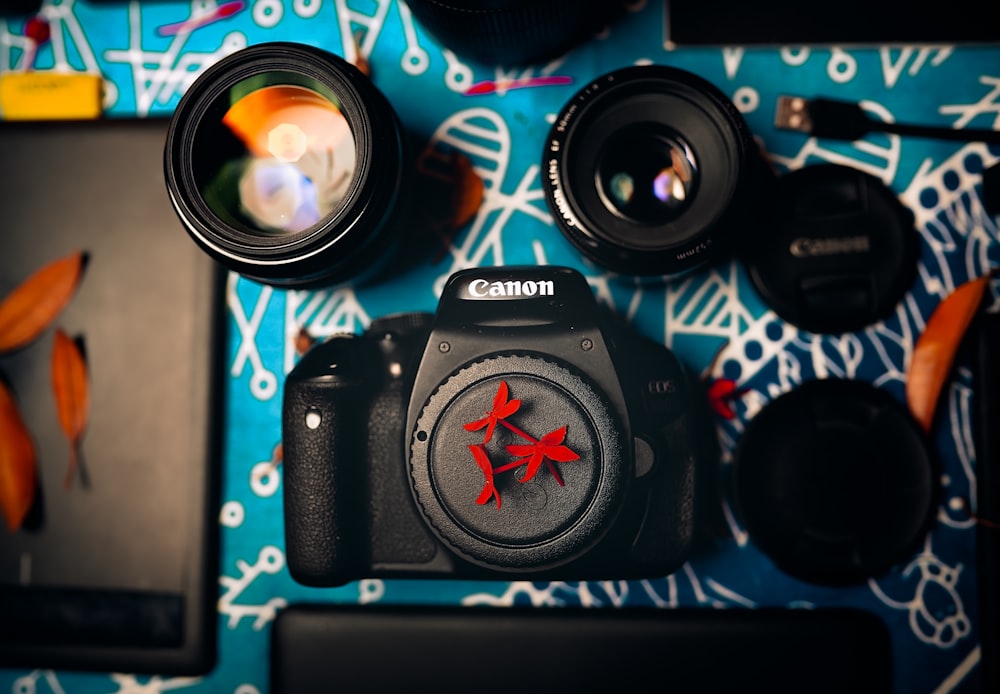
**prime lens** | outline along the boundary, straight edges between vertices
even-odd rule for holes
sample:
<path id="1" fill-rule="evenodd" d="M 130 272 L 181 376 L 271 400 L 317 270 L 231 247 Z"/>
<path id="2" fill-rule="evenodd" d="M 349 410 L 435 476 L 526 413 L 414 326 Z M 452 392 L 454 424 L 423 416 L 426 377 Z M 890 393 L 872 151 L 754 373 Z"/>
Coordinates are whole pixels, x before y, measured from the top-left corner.
<path id="1" fill-rule="evenodd" d="M 337 56 L 310 46 L 290 43 L 264 43 L 242 49 L 208 68 L 187 90 L 169 124 L 165 150 L 165 181 L 173 206 L 190 235 L 210 255 L 231 270 L 255 280 L 278 286 L 301 287 L 332 284 L 373 275 L 390 253 L 396 234 L 393 219 L 404 199 L 403 175 L 407 159 L 402 128 L 389 102 L 361 71 Z"/>
<path id="2" fill-rule="evenodd" d="M 562 108 L 549 132 L 543 155 L 543 179 L 548 205 L 561 232 L 592 262 L 617 273 L 638 276 L 676 276 L 717 258 L 739 226 L 752 224 L 752 208 L 761 182 L 763 164 L 743 118 L 731 101 L 712 84 L 691 72 L 667 66 L 645 65 L 625 68 L 604 75 L 577 92 Z"/>

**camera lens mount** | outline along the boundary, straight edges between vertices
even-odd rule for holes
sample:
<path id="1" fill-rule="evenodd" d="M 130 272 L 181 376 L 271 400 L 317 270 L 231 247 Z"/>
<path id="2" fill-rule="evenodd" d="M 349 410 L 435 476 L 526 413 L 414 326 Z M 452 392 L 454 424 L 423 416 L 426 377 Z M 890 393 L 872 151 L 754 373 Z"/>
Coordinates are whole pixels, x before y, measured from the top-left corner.
<path id="1" fill-rule="evenodd" d="M 172 204 L 191 237 L 211 256 L 230 269 L 256 280 L 280 286 L 308 286 L 334 283 L 368 274 L 394 238 L 392 218 L 402 204 L 405 157 L 402 129 L 390 104 L 363 73 L 337 56 L 309 46 L 290 43 L 266 43 L 242 49 L 208 68 L 185 93 L 170 122 L 165 149 L 165 180 Z"/>
<path id="2" fill-rule="evenodd" d="M 473 563 L 503 571 L 542 570 L 567 563 L 593 546 L 610 526 L 628 486 L 626 450 L 618 422 L 605 398 L 570 367 L 536 355 L 507 354 L 484 359 L 454 373 L 429 397 L 410 440 L 410 478 L 417 503 L 439 538 Z"/>
<path id="3" fill-rule="evenodd" d="M 551 128 L 544 153 L 543 176 L 547 202 L 561 232 L 591 261 L 618 273 L 632 275 L 677 275 L 707 263 L 721 252 L 738 225 L 747 223 L 761 161 L 740 112 L 713 84 L 687 71 L 665 66 L 647 65 L 630 67 L 608 73 L 583 88 L 566 103 Z"/>

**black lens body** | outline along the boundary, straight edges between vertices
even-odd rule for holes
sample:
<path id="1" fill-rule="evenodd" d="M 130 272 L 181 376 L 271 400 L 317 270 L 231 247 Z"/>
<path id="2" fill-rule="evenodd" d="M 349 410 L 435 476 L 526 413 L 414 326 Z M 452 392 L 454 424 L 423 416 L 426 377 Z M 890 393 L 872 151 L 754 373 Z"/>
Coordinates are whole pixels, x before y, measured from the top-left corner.
<path id="1" fill-rule="evenodd" d="M 623 0 L 410 0 L 407 4 L 416 18 L 436 39 L 459 55 L 485 64 L 522 65 L 556 57 L 601 29 L 623 10 Z"/>
<path id="2" fill-rule="evenodd" d="M 742 117 L 730 100 L 709 82 L 689 72 L 666 66 L 646 65 L 620 69 L 596 79 L 568 100 L 551 127 L 543 155 L 543 179 L 548 205 L 560 230 L 590 261 L 620 274 L 635 276 L 677 276 L 719 257 L 734 236 L 755 223 L 754 209 L 769 178 L 757 148 Z"/>
<path id="3" fill-rule="evenodd" d="M 284 287 L 312 287 L 374 277 L 390 256 L 398 234 L 394 220 L 406 206 L 407 193 L 404 178 L 409 158 L 401 125 L 388 100 L 361 71 L 339 57 L 313 47 L 291 43 L 265 43 L 242 49 L 206 69 L 185 93 L 170 122 L 165 149 L 165 181 L 172 204 L 190 235 L 207 253 L 229 269 L 257 281 Z M 307 143 L 326 139 L 323 151 L 306 151 Z M 267 153 L 259 154 L 255 147 L 271 147 Z"/>
<path id="4" fill-rule="evenodd" d="M 460 271 L 450 278 L 435 314 L 402 314 L 375 321 L 362 336 L 335 336 L 309 351 L 287 377 L 283 406 L 284 486 L 286 555 L 292 578 L 306 585 L 331 586 L 366 577 L 476 578 L 550 580 L 619 579 L 661 576 L 676 570 L 692 551 L 703 483 L 712 476 L 697 471 L 713 458 L 710 420 L 698 382 L 668 349 L 631 331 L 600 312 L 585 278 L 573 269 L 553 267 L 516 267 Z"/>

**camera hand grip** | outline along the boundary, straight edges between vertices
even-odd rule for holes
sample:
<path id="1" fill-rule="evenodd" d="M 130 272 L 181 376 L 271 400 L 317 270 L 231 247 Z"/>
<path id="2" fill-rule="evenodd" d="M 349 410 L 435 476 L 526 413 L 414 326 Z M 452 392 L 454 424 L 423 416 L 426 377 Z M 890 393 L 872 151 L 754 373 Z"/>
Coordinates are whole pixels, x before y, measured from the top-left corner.
<path id="1" fill-rule="evenodd" d="M 701 385 L 673 354 L 646 339 L 630 345 L 635 355 L 644 355 L 635 361 L 644 365 L 641 371 L 632 373 L 631 387 L 642 394 L 634 400 L 637 406 L 632 412 L 633 430 L 651 451 L 652 469 L 640 476 L 639 482 L 646 486 L 648 497 L 645 514 L 631 549 L 631 559 L 640 565 L 651 565 L 667 560 L 668 565 L 675 566 L 691 552 L 697 540 L 697 528 L 703 519 L 707 479 L 713 477 L 711 467 L 716 457 L 711 415 Z"/>
<path id="2" fill-rule="evenodd" d="M 674 548 L 676 556 L 667 563 L 673 567 L 691 552 L 694 543 L 698 512 L 698 500 L 696 496 L 697 458 L 697 444 L 691 435 L 691 423 L 681 418 L 667 424 L 654 434 L 655 441 L 646 441 L 651 445 L 656 463 L 652 471 L 648 473 L 649 497 L 641 527 L 632 544 L 631 559 L 641 565 L 664 561 L 664 548 Z"/>
<path id="3" fill-rule="evenodd" d="M 336 338 L 311 351 L 289 376 L 285 386 L 282 421 L 284 457 L 284 519 L 287 563 L 293 578 L 304 585 L 331 586 L 346 583 L 356 572 L 363 559 L 358 537 L 363 537 L 363 513 L 359 507 L 365 466 L 363 432 L 367 425 L 363 383 L 366 370 L 359 362 L 355 341 L 349 338 Z"/>

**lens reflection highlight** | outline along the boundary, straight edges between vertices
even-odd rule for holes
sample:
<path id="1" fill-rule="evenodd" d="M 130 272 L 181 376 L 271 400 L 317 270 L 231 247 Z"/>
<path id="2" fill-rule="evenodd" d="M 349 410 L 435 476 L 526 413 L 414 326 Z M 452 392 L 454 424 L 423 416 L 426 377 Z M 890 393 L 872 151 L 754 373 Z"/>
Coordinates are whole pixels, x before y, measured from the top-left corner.
<path id="1" fill-rule="evenodd" d="M 204 197 L 219 216 L 242 221 L 254 231 L 267 235 L 296 233 L 314 226 L 337 209 L 348 191 L 356 165 L 356 146 L 349 124 L 338 106 L 330 99 L 307 87 L 291 84 L 270 84 L 258 87 L 259 77 L 233 87 L 229 93 L 232 104 L 225 112 L 221 122 L 238 141 L 242 151 L 224 162 L 205 188 Z"/>
<path id="2" fill-rule="evenodd" d="M 641 223 L 660 224 L 674 218 L 689 200 L 696 182 L 696 170 L 693 156 L 689 149 L 676 140 L 653 133 L 639 133 L 611 139 L 602 155 L 597 176 L 597 186 L 606 206 L 617 214 Z"/>

